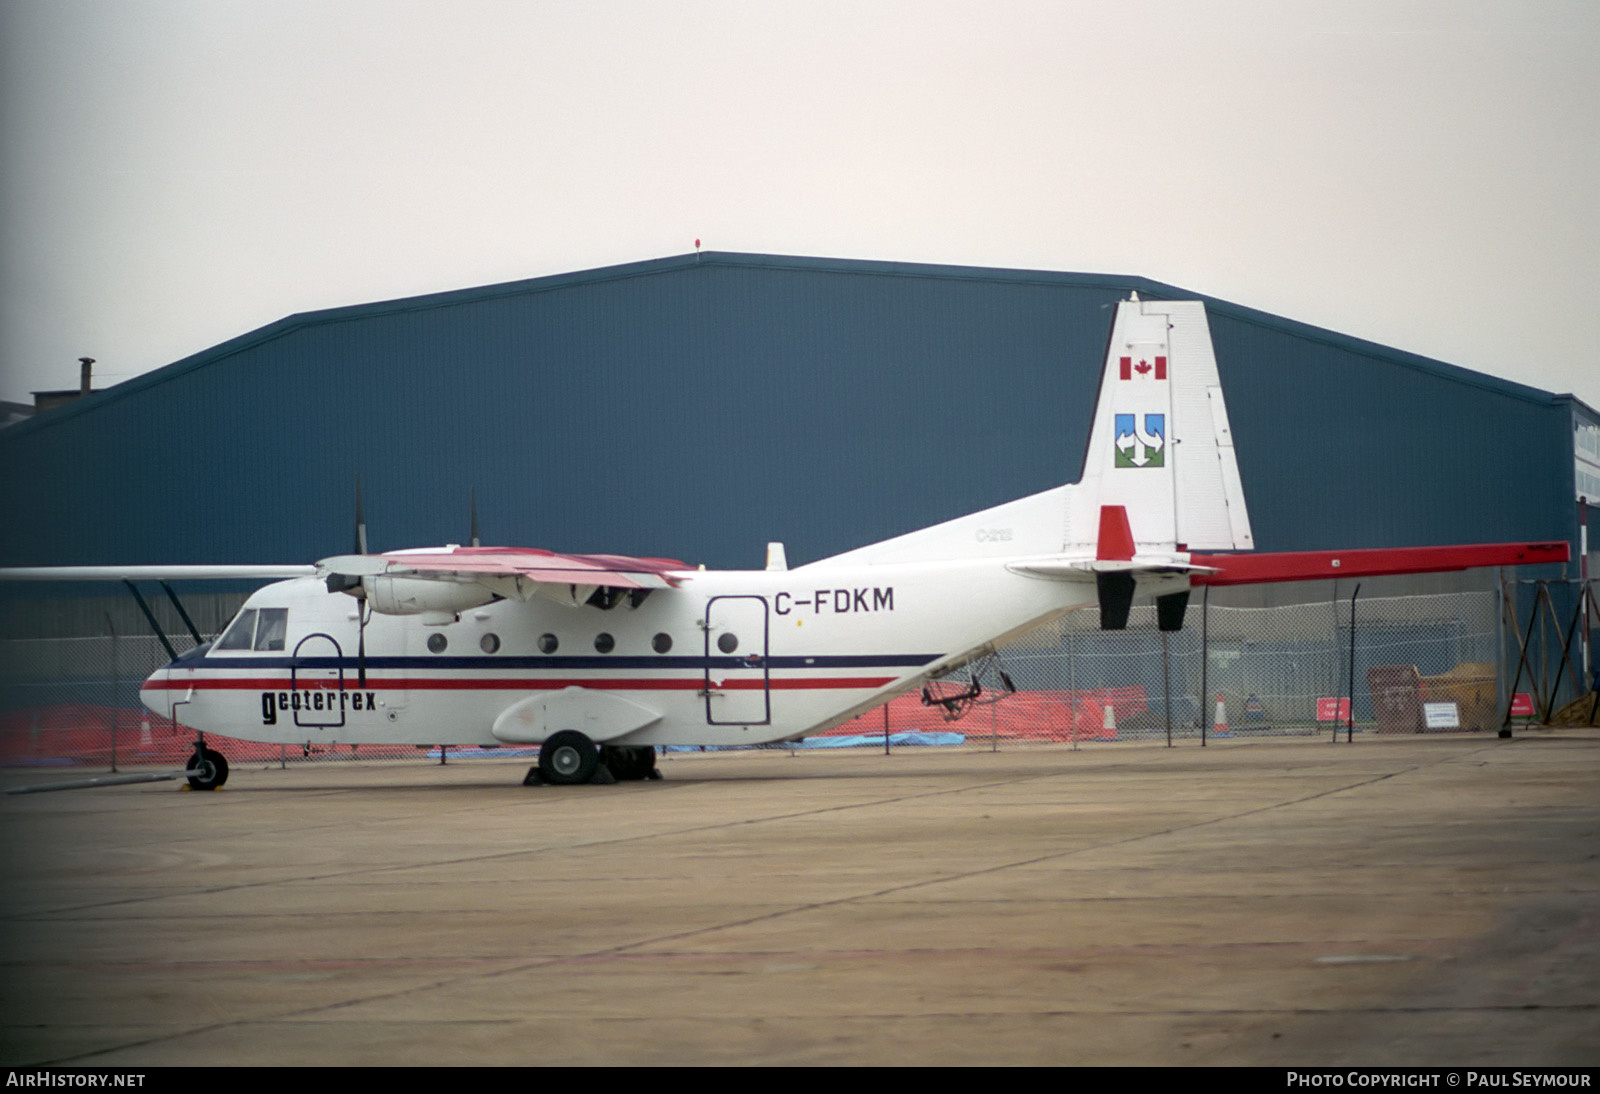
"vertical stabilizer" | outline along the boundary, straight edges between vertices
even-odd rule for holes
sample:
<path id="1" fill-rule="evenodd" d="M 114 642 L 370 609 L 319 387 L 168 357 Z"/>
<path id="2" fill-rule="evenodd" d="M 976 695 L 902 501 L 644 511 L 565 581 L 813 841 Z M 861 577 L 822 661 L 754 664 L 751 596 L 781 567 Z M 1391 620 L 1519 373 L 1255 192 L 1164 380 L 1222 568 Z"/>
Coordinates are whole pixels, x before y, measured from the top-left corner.
<path id="1" fill-rule="evenodd" d="M 1094 549 L 1104 506 L 1122 506 L 1139 551 L 1161 552 L 1182 549 L 1248 549 L 1253 545 L 1203 302 L 1141 301 L 1136 298 L 1118 304 L 1081 481 L 1071 493 L 1068 549 Z"/>

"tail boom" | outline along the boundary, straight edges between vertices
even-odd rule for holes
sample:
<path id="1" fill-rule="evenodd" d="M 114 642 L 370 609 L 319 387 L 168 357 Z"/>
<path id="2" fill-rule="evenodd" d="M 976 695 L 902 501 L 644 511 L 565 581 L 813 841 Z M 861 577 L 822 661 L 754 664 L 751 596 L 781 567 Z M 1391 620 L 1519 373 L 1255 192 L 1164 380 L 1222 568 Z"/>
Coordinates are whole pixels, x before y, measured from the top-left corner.
<path id="1" fill-rule="evenodd" d="M 1189 577 L 1194 586 L 1218 586 L 1457 571 L 1476 568 L 1568 562 L 1571 546 L 1565 541 L 1326 551 L 1216 555 L 1191 554 L 1190 562 L 1196 568 Z"/>

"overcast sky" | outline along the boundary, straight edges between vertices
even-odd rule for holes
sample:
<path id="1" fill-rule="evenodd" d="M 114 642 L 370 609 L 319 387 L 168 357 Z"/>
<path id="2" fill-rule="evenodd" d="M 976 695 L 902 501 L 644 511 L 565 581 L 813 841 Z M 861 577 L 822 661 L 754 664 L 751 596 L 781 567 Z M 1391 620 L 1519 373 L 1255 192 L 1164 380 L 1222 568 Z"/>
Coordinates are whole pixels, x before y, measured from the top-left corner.
<path id="1" fill-rule="evenodd" d="M 4 127 L 0 399 L 77 384 L 77 357 L 97 357 L 97 384 L 125 380 L 292 313 L 499 282 L 706 249 L 1140 275 L 1600 404 L 1600 372 L 1592 346 L 1600 252 L 1595 202 L 1600 166 L 1600 5 L 1587 0 L 1295 3 L 1281 0 L 842 3 L 198 0 L 0 0 Z"/>

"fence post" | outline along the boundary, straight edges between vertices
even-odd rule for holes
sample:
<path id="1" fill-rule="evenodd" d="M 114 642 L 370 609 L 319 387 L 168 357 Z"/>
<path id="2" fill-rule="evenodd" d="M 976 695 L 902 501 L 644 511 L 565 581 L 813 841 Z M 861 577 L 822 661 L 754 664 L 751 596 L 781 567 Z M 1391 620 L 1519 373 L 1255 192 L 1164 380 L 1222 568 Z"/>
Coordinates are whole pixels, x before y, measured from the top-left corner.
<path id="1" fill-rule="evenodd" d="M 1209 693 L 1208 682 L 1209 653 L 1208 634 L 1209 608 L 1209 595 L 1210 585 L 1205 587 L 1202 601 L 1202 676 L 1199 700 L 1200 731 L 1201 747 L 1205 747 L 1207 743 L 1208 713 L 1206 700 Z"/>
<path id="2" fill-rule="evenodd" d="M 118 699 L 119 683 L 118 648 L 118 638 L 110 613 L 106 612 L 105 618 L 111 641 L 111 691 L 109 704 L 111 713 L 111 754 L 110 771 L 117 774 Z"/>
<path id="3" fill-rule="evenodd" d="M 1164 706 L 1166 737 L 1167 747 L 1172 747 L 1172 725 L 1170 704 L 1171 700 L 1170 675 L 1170 665 L 1168 643 L 1168 632 L 1161 630 L 1163 669 Z"/>
<path id="4" fill-rule="evenodd" d="M 1349 672 L 1349 707 L 1347 719 L 1347 743 L 1353 743 L 1354 695 L 1355 656 L 1356 648 L 1356 600 L 1361 586 L 1358 582 L 1351 596 L 1350 649 Z"/>

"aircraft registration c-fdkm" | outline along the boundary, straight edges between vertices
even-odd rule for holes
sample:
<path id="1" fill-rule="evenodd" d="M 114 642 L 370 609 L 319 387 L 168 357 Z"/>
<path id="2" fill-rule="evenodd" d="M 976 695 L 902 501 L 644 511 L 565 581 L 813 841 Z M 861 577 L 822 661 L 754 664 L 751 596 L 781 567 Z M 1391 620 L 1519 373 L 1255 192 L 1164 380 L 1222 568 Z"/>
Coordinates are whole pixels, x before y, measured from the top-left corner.
<path id="1" fill-rule="evenodd" d="M 227 778 L 227 761 L 204 742 L 204 733 L 283 744 L 540 745 L 531 779 L 557 783 L 653 776 L 657 745 L 751 745 L 792 740 L 836 726 L 909 689 L 968 665 L 1008 641 L 1076 609 L 1098 606 L 1103 628 L 1124 628 L 1135 597 L 1155 599 L 1160 627 L 1179 630 L 1191 586 L 1419 572 L 1566 560 L 1566 542 L 1247 555 L 1197 553 L 1249 550 L 1253 542 L 1203 303 L 1134 299 L 1118 304 L 1081 481 L 789 570 L 776 543 L 765 571 L 704 571 L 673 560 L 493 547 L 450 547 L 326 558 L 312 567 L 73 567 L 7 571 L 8 578 L 292 577 L 254 592 L 220 638 L 178 656 L 143 683 L 147 707 L 198 732 L 187 774 L 192 787 L 212 790 Z"/>

